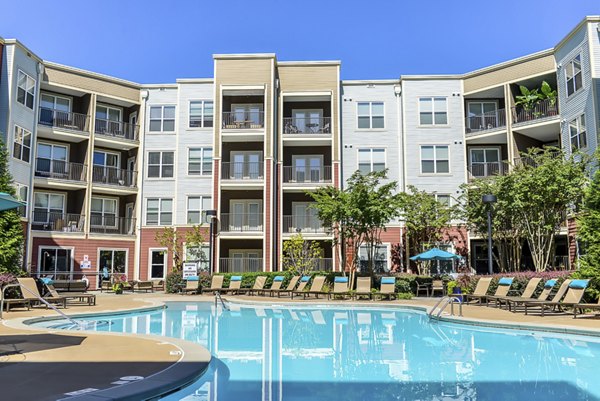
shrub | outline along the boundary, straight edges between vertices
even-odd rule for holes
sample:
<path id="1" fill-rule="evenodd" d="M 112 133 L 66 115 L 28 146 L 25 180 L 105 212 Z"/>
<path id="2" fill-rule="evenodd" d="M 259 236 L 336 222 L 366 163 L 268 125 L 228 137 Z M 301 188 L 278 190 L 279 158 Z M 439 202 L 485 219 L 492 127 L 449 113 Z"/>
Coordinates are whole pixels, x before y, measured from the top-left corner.
<path id="1" fill-rule="evenodd" d="M 179 271 L 175 271 L 168 274 L 166 280 L 166 292 L 169 293 L 176 293 L 180 287 L 184 284 L 184 279 L 183 281 L 182 273 Z"/>
<path id="2" fill-rule="evenodd" d="M 408 292 L 400 292 L 396 294 L 398 300 L 408 300 L 412 299 L 413 295 L 412 293 Z"/>

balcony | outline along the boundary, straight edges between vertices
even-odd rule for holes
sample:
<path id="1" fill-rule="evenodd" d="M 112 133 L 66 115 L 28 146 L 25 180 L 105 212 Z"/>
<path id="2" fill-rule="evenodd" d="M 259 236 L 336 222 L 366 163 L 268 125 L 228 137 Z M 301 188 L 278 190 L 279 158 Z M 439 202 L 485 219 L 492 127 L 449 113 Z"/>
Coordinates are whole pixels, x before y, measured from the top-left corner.
<path id="1" fill-rule="evenodd" d="M 317 216 L 311 215 L 283 215 L 283 233 L 295 234 L 296 233 L 308 233 L 313 234 L 326 233 L 328 230 L 324 226 L 321 220 Z"/>
<path id="2" fill-rule="evenodd" d="M 333 258 L 317 258 L 306 261 L 304 259 L 302 262 L 303 266 L 307 264 L 311 265 L 312 271 L 333 271 Z M 290 260 L 284 258 L 282 262 L 284 266 L 292 264 Z"/>
<path id="3" fill-rule="evenodd" d="M 84 221 L 85 223 L 84 215 L 58 212 L 49 212 L 45 210 L 34 210 L 33 215 L 32 230 L 52 232 L 77 233 L 83 233 L 84 229 Z"/>
<path id="4" fill-rule="evenodd" d="M 492 176 L 503 175 L 508 172 L 508 166 L 503 162 L 473 162 L 468 165 L 469 178 L 470 180 L 478 178 L 482 178 Z"/>
<path id="5" fill-rule="evenodd" d="M 44 158 L 36 158 L 35 171 L 35 177 L 68 181 L 83 183 L 87 181 L 87 166 L 80 163 L 73 163 L 60 160 L 56 160 Z"/>
<path id="6" fill-rule="evenodd" d="M 49 108 L 39 107 L 39 124 L 47 126 L 85 133 L 89 130 L 89 115 L 63 111 Z"/>
<path id="7" fill-rule="evenodd" d="M 101 166 L 95 165 L 92 170 L 92 182 L 95 184 L 117 187 L 121 189 L 136 189 L 137 171 L 127 170 L 114 167 Z"/>
<path id="8" fill-rule="evenodd" d="M 332 183 L 332 179 L 331 166 L 303 167 L 305 166 L 283 166 L 283 183 L 306 184 L 328 184 Z"/>
<path id="9" fill-rule="evenodd" d="M 220 258 L 219 265 L 219 271 L 223 273 L 239 273 L 254 272 L 258 272 L 262 271 L 263 267 L 263 258 Z"/>
<path id="10" fill-rule="evenodd" d="M 525 156 L 513 158 L 513 162 L 514 166 L 525 166 L 534 167 L 538 164 L 537 163 L 535 159 L 529 156 L 523 155 Z M 558 151 L 554 152 L 550 152 L 548 156 L 551 158 L 560 158 L 564 157 L 564 155 L 561 151 Z M 541 150 L 539 154 L 542 154 Z"/>
<path id="11" fill-rule="evenodd" d="M 293 135 L 302 135 L 325 134 L 331 134 L 331 117 L 325 117 L 317 118 L 309 117 L 305 118 L 293 117 L 283 117 L 283 133 Z"/>
<path id="12" fill-rule="evenodd" d="M 260 130 L 264 129 L 264 111 L 235 111 L 231 112 L 222 112 L 222 129 L 227 130 Z"/>
<path id="13" fill-rule="evenodd" d="M 136 218 L 128 218 L 103 215 L 96 215 L 92 214 L 90 222 L 90 233 L 116 235 L 135 235 L 135 228 Z"/>
<path id="14" fill-rule="evenodd" d="M 499 109 L 494 111 L 468 117 L 465 119 L 466 135 L 471 136 L 478 134 L 506 128 L 506 109 Z"/>
<path id="15" fill-rule="evenodd" d="M 220 232 L 239 233 L 263 232 L 263 213 L 222 213 L 220 217 Z"/>
<path id="16" fill-rule="evenodd" d="M 124 122 L 95 118 L 95 134 L 114 139 L 122 140 L 135 141 L 139 141 L 139 126 Z"/>
<path id="17" fill-rule="evenodd" d="M 514 125 L 517 126 L 533 124 L 556 118 L 559 116 L 558 105 L 555 99 L 545 99 L 538 102 L 531 108 L 526 108 L 521 106 L 513 107 L 511 108 L 512 120 Z"/>
<path id="18" fill-rule="evenodd" d="M 222 169 L 221 180 L 236 181 L 261 180 L 264 178 L 263 170 L 264 171 L 264 162 L 221 162 Z"/>

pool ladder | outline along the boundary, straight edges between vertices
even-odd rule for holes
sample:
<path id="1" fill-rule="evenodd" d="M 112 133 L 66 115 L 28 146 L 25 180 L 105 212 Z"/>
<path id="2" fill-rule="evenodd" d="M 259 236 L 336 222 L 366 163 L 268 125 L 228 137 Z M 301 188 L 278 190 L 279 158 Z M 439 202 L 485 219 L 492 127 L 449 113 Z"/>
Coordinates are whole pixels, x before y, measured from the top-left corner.
<path id="1" fill-rule="evenodd" d="M 215 308 L 217 308 L 219 300 L 221 304 L 221 305 L 224 310 L 229 310 L 229 308 L 225 302 L 225 301 L 221 296 L 220 292 L 218 291 L 216 291 L 214 292 L 215 296 Z"/>
<path id="2" fill-rule="evenodd" d="M 430 319 L 435 319 L 439 320 L 442 313 L 446 308 L 449 304 L 451 307 L 451 316 L 454 316 L 454 304 L 458 302 L 459 308 L 459 315 L 457 316 L 463 317 L 462 310 L 462 301 L 458 297 L 452 296 L 444 296 L 439 300 L 429 312 L 428 315 Z M 437 308 L 437 312 L 434 317 L 434 311 L 435 313 Z"/>

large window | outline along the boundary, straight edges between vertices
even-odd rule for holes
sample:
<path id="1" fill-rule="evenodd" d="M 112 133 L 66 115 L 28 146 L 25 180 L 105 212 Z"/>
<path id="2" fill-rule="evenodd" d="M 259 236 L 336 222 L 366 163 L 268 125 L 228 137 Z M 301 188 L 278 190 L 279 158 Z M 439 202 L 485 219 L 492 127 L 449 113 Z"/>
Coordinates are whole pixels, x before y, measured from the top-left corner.
<path id="1" fill-rule="evenodd" d="M 39 273 L 45 275 L 50 276 L 55 280 L 67 280 L 72 279 L 72 270 L 73 262 L 71 249 L 66 249 L 50 247 L 39 247 L 40 259 Z"/>
<path id="2" fill-rule="evenodd" d="M 386 166 L 385 159 L 385 149 L 379 148 L 367 148 L 363 149 L 358 149 L 358 168 L 362 174 L 367 174 L 371 172 L 380 171 L 384 171 Z"/>
<path id="3" fill-rule="evenodd" d="M 379 273 L 389 272 L 388 261 L 388 245 L 375 245 L 373 259 L 374 259 L 373 268 L 374 272 Z M 361 272 L 367 272 L 369 268 L 369 246 L 364 245 L 359 248 L 359 264 Z"/>
<path id="4" fill-rule="evenodd" d="M 167 257 L 167 250 L 150 250 L 150 279 L 160 279 L 164 278 L 165 274 Z"/>
<path id="5" fill-rule="evenodd" d="M 61 145 L 38 142 L 37 149 L 37 155 L 35 171 L 36 175 L 47 176 L 51 176 L 59 178 L 68 178 L 68 172 L 67 164 L 68 158 L 68 150 L 67 146 Z"/>
<path id="6" fill-rule="evenodd" d="M 46 125 L 52 125 L 55 123 L 61 123 L 67 125 L 72 125 L 71 119 L 69 115 L 71 108 L 71 99 L 66 97 L 57 96 L 52 94 L 42 93 L 40 100 L 40 107 L 39 122 Z"/>
<path id="7" fill-rule="evenodd" d="M 150 106 L 150 111 L 149 132 L 173 132 L 175 129 L 175 106 Z"/>
<path id="8" fill-rule="evenodd" d="M 423 145 L 420 150 L 421 156 L 421 173 L 428 174 L 445 173 L 449 173 L 449 150 L 447 145 Z"/>
<path id="9" fill-rule="evenodd" d="M 34 209 L 33 220 L 37 223 L 50 223 L 59 219 L 63 219 L 65 199 L 65 195 L 61 194 L 37 192 L 34 193 Z"/>
<path id="10" fill-rule="evenodd" d="M 566 64 L 565 73 L 567 89 L 567 96 L 570 96 L 582 88 L 582 80 L 581 59 L 581 55 L 578 55 Z"/>
<path id="11" fill-rule="evenodd" d="M 583 114 L 572 120 L 569 124 L 570 135 L 571 147 L 572 151 L 579 149 L 587 148 L 587 137 L 585 119 L 585 115 Z"/>
<path id="12" fill-rule="evenodd" d="M 91 204 L 91 220 L 90 222 L 92 226 L 101 227 L 117 227 L 117 199 L 94 197 L 92 197 Z"/>
<path id="13" fill-rule="evenodd" d="M 212 148 L 190 148 L 188 155 L 188 175 L 199 175 L 210 176 L 212 173 Z"/>
<path id="14" fill-rule="evenodd" d="M 384 102 L 357 102 L 358 129 L 384 129 Z"/>
<path id="15" fill-rule="evenodd" d="M 123 250 L 116 250 L 100 249 L 99 254 L 98 267 L 99 271 L 104 272 L 105 268 L 109 275 L 122 274 L 127 274 L 127 251 Z"/>
<path id="16" fill-rule="evenodd" d="M 189 118 L 189 128 L 208 127 L 213 127 L 213 101 L 190 101 Z"/>
<path id="17" fill-rule="evenodd" d="M 187 199 L 187 224 L 200 224 L 202 221 L 202 212 L 211 209 L 212 203 L 212 198 L 209 196 L 189 196 Z"/>
<path id="18" fill-rule="evenodd" d="M 170 198 L 147 198 L 146 219 L 146 225 L 159 225 L 163 226 L 172 224 L 172 216 L 173 200 Z"/>
<path id="19" fill-rule="evenodd" d="M 14 183 L 14 184 L 16 191 L 16 198 L 21 201 L 27 203 L 18 209 L 21 216 L 22 217 L 26 218 L 27 217 L 27 213 L 28 191 L 28 186 L 18 183 Z"/>
<path id="20" fill-rule="evenodd" d="M 147 173 L 149 178 L 172 178 L 174 174 L 174 152 L 171 151 L 167 152 L 148 152 L 148 171 Z"/>
<path id="21" fill-rule="evenodd" d="M 96 112 L 95 131 L 96 133 L 120 136 L 124 134 L 122 124 L 122 110 L 118 108 L 100 104 L 96 106 Z"/>
<path id="22" fill-rule="evenodd" d="M 209 258 L 210 254 L 210 249 L 208 244 L 202 244 L 201 246 L 193 247 L 185 247 L 185 260 L 188 262 L 198 262 L 198 272 L 210 272 Z"/>
<path id="23" fill-rule="evenodd" d="M 447 106 L 447 99 L 444 97 L 424 97 L 419 99 L 419 121 L 420 125 L 448 125 Z"/>
<path id="24" fill-rule="evenodd" d="M 498 127 L 505 124 L 500 124 L 496 101 L 495 102 L 476 101 L 478 102 L 468 102 L 467 107 L 468 118 L 467 119 L 467 128 L 474 131 L 490 129 Z"/>
<path id="25" fill-rule="evenodd" d="M 13 150 L 13 157 L 20 160 L 30 163 L 31 143 L 31 132 L 19 126 L 15 125 L 14 139 Z"/>
<path id="26" fill-rule="evenodd" d="M 36 80 L 31 77 L 22 71 L 18 70 L 17 91 L 17 102 L 22 104 L 28 108 L 33 109 L 34 105 Z"/>
<path id="27" fill-rule="evenodd" d="M 470 156 L 470 172 L 473 177 L 485 177 L 501 173 L 500 149 L 495 147 L 493 148 L 478 148 L 469 148 Z"/>

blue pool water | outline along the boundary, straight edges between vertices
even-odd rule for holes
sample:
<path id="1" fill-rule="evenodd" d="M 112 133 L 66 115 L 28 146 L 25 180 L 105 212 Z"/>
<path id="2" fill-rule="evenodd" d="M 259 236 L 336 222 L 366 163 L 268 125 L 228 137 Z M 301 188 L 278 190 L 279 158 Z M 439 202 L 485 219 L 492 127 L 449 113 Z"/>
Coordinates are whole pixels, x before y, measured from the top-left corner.
<path id="1" fill-rule="evenodd" d="M 211 351 L 213 359 L 208 370 L 197 382 L 163 399 L 171 401 L 205 401 L 262 400 L 266 401 L 335 400 L 345 401 L 366 400 L 536 400 L 551 401 L 600 400 L 600 341 L 590 337 L 565 336 L 519 331 L 487 329 L 470 326 L 430 321 L 423 313 L 397 309 L 336 309 L 329 307 L 296 307 L 260 308 L 232 305 L 230 312 L 206 303 L 170 303 L 167 309 L 154 312 L 116 316 L 103 316 L 95 330 L 102 331 L 150 334 L 180 338 L 200 344 Z M 55 327 L 60 324 L 46 321 L 46 326 Z"/>

